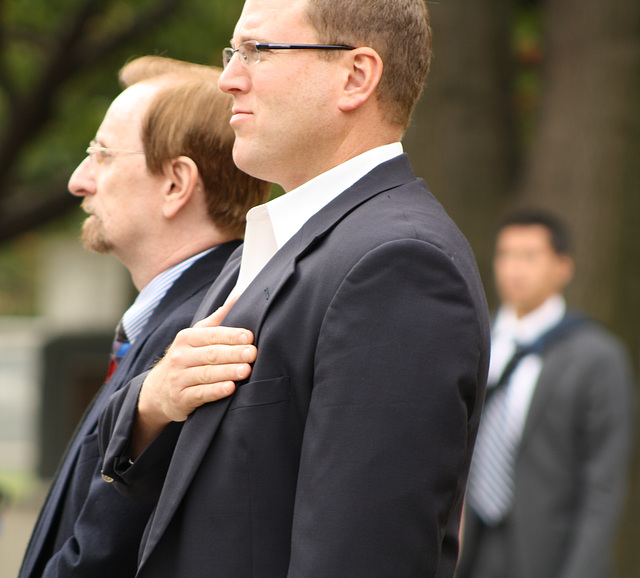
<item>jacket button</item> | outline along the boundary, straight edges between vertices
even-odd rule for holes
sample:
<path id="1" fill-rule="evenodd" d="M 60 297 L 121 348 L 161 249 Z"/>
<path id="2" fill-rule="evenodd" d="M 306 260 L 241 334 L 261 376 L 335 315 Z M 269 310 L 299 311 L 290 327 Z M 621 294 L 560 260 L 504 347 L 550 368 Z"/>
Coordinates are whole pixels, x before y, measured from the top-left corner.
<path id="1" fill-rule="evenodd" d="M 104 481 L 108 483 L 113 483 L 114 481 L 115 480 L 111 477 L 105 474 L 103 473 L 105 472 L 101 472 L 101 475 Z"/>

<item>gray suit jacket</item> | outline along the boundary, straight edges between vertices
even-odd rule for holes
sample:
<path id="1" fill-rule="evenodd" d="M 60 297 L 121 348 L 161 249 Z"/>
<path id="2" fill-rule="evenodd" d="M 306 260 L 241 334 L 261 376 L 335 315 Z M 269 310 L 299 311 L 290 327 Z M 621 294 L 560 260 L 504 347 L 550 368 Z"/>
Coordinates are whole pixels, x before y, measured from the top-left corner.
<path id="1" fill-rule="evenodd" d="M 516 463 L 516 488 L 513 514 L 506 522 L 508 547 L 504 554 L 511 569 L 508 575 L 515 578 L 608 578 L 612 577 L 611 556 L 619 517 L 625 494 L 632 446 L 635 409 L 634 385 L 628 355 L 616 338 L 592 321 L 581 326 L 543 353 L 543 368 L 531 402 Z M 473 512 L 467 507 L 467 522 L 458 578 L 470 576 L 476 550 L 479 523 Z"/>

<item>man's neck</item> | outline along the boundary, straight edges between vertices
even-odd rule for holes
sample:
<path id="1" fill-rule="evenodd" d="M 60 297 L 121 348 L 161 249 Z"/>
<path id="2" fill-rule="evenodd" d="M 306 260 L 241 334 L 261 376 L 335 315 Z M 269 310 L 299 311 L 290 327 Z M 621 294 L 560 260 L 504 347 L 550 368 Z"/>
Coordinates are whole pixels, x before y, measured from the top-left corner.
<path id="1" fill-rule="evenodd" d="M 318 163 L 313 166 L 295 167 L 296 172 L 287 174 L 284 178 L 275 180 L 287 193 L 300 187 L 312 180 L 349 161 L 370 151 L 393 143 L 400 142 L 403 135 L 401 128 L 395 125 L 389 125 L 385 122 L 374 122 L 370 121 L 366 124 L 357 125 L 356 130 L 349 130 L 334 144 L 329 156 L 322 163 Z M 319 154 L 318 158 L 323 155 Z"/>
<path id="2" fill-rule="evenodd" d="M 561 294 L 554 294 L 548 298 L 540 305 L 523 316 L 517 316 L 516 312 L 513 307 L 506 305 L 500 311 L 496 320 L 496 325 L 495 329 L 499 332 L 504 330 L 516 333 L 519 341 L 527 342 L 552 325 L 558 322 L 564 315 L 566 311 L 566 303 Z"/>
<path id="3" fill-rule="evenodd" d="M 123 262 L 130 272 L 134 286 L 139 292 L 161 273 L 206 250 L 234 239 L 232 235 L 214 234 L 189 240 L 185 239 L 183 244 L 172 243 L 169 247 L 163 247 L 162 252 L 158 251 L 155 256 L 149 255 L 147 259 L 139 259 L 137 263 L 129 265 Z"/>

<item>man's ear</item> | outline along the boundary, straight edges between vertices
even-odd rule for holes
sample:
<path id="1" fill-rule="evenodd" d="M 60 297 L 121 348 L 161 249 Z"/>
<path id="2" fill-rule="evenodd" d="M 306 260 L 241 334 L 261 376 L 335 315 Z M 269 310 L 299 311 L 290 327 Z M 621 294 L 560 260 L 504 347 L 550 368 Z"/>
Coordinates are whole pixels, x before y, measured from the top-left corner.
<path id="1" fill-rule="evenodd" d="M 378 53 L 370 47 L 360 47 L 346 53 L 345 66 L 345 80 L 341 96 L 338 103 L 340 110 L 344 112 L 354 110 L 370 99 L 375 92 L 382 76 L 383 62 Z"/>
<path id="2" fill-rule="evenodd" d="M 163 213 L 165 217 L 169 219 L 174 217 L 189 201 L 192 197 L 197 187 L 199 178 L 199 172 L 196 163 L 190 158 L 185 156 L 181 156 L 166 163 L 164 169 L 164 173 L 168 180 L 169 187 L 165 192 L 163 204 Z"/>
<path id="3" fill-rule="evenodd" d="M 568 254 L 564 254 L 559 257 L 560 259 L 560 271 L 559 275 L 563 290 L 572 280 L 574 275 L 575 266 L 573 260 Z"/>

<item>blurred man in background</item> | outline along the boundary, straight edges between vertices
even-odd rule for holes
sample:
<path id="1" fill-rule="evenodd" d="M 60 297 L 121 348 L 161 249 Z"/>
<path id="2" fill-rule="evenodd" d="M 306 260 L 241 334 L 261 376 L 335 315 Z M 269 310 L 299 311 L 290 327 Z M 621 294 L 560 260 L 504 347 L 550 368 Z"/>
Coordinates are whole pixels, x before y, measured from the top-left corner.
<path id="1" fill-rule="evenodd" d="M 632 444 L 634 402 L 632 373 L 624 348 L 609 332 L 585 316 L 569 310 L 562 294 L 572 277 L 574 269 L 566 226 L 553 215 L 539 211 L 524 211 L 507 219 L 498 232 L 494 260 L 495 282 L 502 303 L 493 324 L 488 392 L 468 483 L 462 555 L 456 578 L 611 578 L 611 557 L 616 530 L 624 498 Z"/>
<path id="2" fill-rule="evenodd" d="M 162 355 L 178 331 L 188 326 L 205 292 L 241 240 L 247 209 L 266 200 L 269 186 L 237 170 L 232 159 L 234 135 L 229 126 L 231 99 L 216 87 L 221 70 L 158 57 L 144 57 L 128 63 L 121 72 L 121 82 L 126 89 L 114 100 L 87 152 L 88 156 L 78 167 L 69 181 L 70 192 L 83 198 L 82 208 L 89 214 L 82 231 L 83 244 L 91 250 L 116 256 L 129 270 L 139 295 L 118 326 L 107 381 L 83 418 L 61 464 L 35 528 L 19 574 L 21 578 L 134 576 L 139 542 L 152 507 L 126 499 L 102 480 L 97 440 L 97 418 L 110 395 L 137 374 L 151 367 Z"/>

